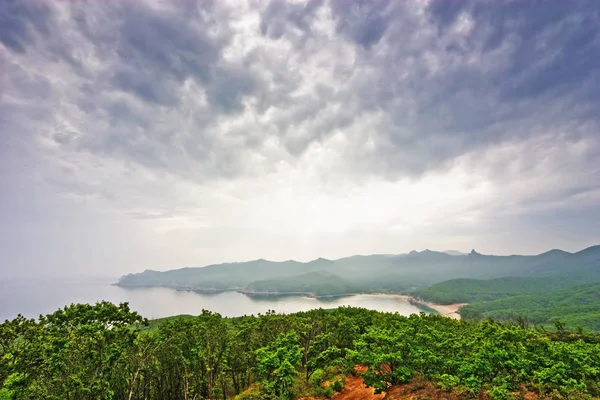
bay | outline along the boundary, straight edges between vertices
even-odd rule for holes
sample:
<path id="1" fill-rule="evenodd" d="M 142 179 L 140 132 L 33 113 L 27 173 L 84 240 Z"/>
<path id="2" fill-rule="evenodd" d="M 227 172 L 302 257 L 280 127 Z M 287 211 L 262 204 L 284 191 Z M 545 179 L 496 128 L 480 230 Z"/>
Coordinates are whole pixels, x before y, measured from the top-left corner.
<path id="1" fill-rule="evenodd" d="M 290 313 L 319 308 L 335 308 L 341 306 L 352 306 L 388 312 L 397 312 L 403 316 L 422 311 L 400 296 L 379 294 L 372 295 L 362 294 L 326 299 L 318 299 L 296 296 L 282 296 L 263 298 L 254 298 L 233 291 L 211 294 L 200 294 L 192 292 L 178 291 L 167 288 L 123 288 L 112 285 L 117 279 L 93 279 L 81 278 L 77 279 L 35 278 L 33 279 L 5 279 L 0 282 L 0 321 L 15 318 L 19 313 L 29 318 L 36 318 L 41 314 L 47 314 L 72 303 L 94 303 L 104 300 L 115 303 L 128 302 L 131 309 L 150 319 L 182 314 L 198 315 L 205 309 L 230 317 L 262 313 L 273 310 L 279 313 Z"/>

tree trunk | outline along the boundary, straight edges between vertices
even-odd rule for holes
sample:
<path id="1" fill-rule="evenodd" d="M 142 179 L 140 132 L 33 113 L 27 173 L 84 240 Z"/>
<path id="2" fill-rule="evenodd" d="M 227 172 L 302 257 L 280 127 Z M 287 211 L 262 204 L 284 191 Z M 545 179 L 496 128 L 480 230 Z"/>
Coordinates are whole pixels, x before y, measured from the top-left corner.
<path id="1" fill-rule="evenodd" d="M 140 371 L 140 367 L 138 367 L 135 372 L 133 376 L 133 378 L 131 382 L 130 387 L 128 398 L 128 400 L 131 400 L 133 396 L 135 384 L 137 378 Z"/>

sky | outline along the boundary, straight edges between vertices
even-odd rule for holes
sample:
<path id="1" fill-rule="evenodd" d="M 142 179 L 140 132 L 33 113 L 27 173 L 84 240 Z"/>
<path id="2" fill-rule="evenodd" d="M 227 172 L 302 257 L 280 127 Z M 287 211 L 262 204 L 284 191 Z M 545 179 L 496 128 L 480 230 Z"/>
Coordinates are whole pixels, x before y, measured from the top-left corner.
<path id="1" fill-rule="evenodd" d="M 486 254 L 537 254 L 553 248 L 575 251 L 600 243 L 600 3 L 596 1 L 348 1 L 98 1 L 0 0 L 0 276 L 117 275 L 149 269 L 160 270 L 263 258 L 271 260 L 335 258 L 356 254 L 405 253 L 415 249 L 476 251 Z"/>

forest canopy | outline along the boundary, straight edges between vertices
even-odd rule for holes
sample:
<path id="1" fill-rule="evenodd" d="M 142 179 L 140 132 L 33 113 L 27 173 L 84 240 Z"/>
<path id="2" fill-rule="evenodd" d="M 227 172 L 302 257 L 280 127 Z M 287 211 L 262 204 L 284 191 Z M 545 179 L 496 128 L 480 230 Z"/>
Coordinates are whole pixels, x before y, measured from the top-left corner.
<path id="1" fill-rule="evenodd" d="M 150 321 L 130 310 L 127 303 L 118 305 L 102 302 L 94 305 L 75 304 L 34 320 L 20 316 L 0 325 L 0 399 L 223 399 L 235 397 L 239 399 L 291 399 L 304 396 L 331 397 L 336 390 L 343 390 L 345 375 L 353 373 L 355 364 L 364 366 L 363 382 L 381 392 L 419 378 L 432 382 L 442 390 L 461 394 L 460 398 L 475 398 L 483 393 L 494 399 L 508 399 L 525 392 L 538 395 L 549 394 L 556 398 L 586 398 L 600 395 L 600 339 L 596 334 L 567 332 L 560 323 L 554 332 L 529 328 L 522 320 L 512 323 L 459 321 L 432 314 L 404 316 L 356 308 L 320 309 L 287 315 L 270 312 L 264 315 L 226 318 L 207 310 L 198 316 L 182 316 Z"/>

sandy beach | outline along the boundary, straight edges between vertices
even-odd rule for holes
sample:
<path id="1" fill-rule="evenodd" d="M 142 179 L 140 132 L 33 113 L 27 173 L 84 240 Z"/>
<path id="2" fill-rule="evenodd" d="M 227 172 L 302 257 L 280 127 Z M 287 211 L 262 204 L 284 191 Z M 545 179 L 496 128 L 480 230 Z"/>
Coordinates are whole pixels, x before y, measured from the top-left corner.
<path id="1" fill-rule="evenodd" d="M 462 307 L 468 303 L 459 303 L 447 305 L 441 305 L 425 302 L 418 302 L 424 304 L 428 307 L 435 310 L 442 315 L 448 317 L 456 319 L 460 319 L 460 315 L 457 311 Z"/>
<path id="2" fill-rule="evenodd" d="M 457 311 L 462 307 L 468 303 L 460 303 L 445 305 L 441 305 L 428 302 L 409 296 L 403 295 L 399 295 L 399 296 L 412 303 L 423 305 L 436 311 L 441 315 L 455 319 L 460 319 L 460 315 Z"/>

